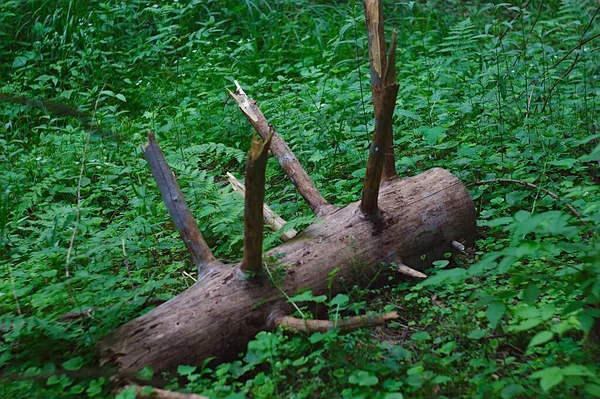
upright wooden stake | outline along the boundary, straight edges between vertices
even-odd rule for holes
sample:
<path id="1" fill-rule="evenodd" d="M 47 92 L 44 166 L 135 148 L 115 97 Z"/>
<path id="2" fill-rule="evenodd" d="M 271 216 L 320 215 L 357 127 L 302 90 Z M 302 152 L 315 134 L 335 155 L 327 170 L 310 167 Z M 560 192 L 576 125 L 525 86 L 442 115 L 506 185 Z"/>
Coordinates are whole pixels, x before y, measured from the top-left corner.
<path id="1" fill-rule="evenodd" d="M 393 147 L 392 121 L 398 89 L 396 81 L 395 62 L 396 39 L 397 33 L 393 34 L 388 58 L 386 61 L 382 8 L 381 0 L 364 0 L 365 14 L 368 33 L 369 54 L 371 69 L 371 78 L 373 102 L 375 115 L 375 127 L 369 154 L 361 201 L 360 209 L 366 216 L 375 215 L 378 211 L 378 198 L 381 178 L 390 179 L 396 175 Z"/>
<path id="2" fill-rule="evenodd" d="M 242 271 L 247 272 L 257 272 L 261 270 L 263 233 L 263 223 L 264 219 L 263 210 L 263 205 L 265 193 L 265 174 L 269 148 L 273 132 L 267 136 L 264 142 L 260 141 L 257 137 L 253 137 L 251 148 L 248 155 L 246 165 L 246 185 L 244 219 L 244 245 L 243 260 L 241 266 Z"/>

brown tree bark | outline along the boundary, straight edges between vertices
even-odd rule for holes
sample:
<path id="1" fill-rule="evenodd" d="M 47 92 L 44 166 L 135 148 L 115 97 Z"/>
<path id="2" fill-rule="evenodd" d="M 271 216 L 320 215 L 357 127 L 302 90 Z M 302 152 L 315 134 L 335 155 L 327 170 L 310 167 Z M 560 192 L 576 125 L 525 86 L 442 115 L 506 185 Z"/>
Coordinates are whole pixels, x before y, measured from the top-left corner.
<path id="1" fill-rule="evenodd" d="M 328 284 L 329 274 L 336 269 L 332 294 L 343 292 L 358 281 L 367 281 L 378 273 L 381 262 L 401 261 L 413 269 L 422 270 L 452 250 L 452 241 L 459 241 L 467 245 L 473 243 L 475 231 L 475 208 L 467 190 L 459 180 L 443 169 L 432 169 L 417 176 L 401 180 L 395 179 L 382 188 L 379 198 L 382 222 L 375 225 L 361 215 L 356 202 L 324 217 L 322 221 L 310 226 L 293 239 L 269 251 L 265 256 L 267 268 L 285 273 L 283 279 L 274 283 L 265 279 L 244 277 L 238 265 L 212 267 L 196 284 L 173 299 L 122 326 L 101 340 L 98 345 L 103 362 L 113 363 L 123 376 L 130 376 L 144 366 L 151 365 L 155 371 L 172 368 L 180 364 L 197 364 L 211 355 L 221 359 L 229 355 L 236 355 L 257 332 L 272 328 L 276 319 L 291 310 L 280 290 L 291 296 L 309 287 L 315 295 L 329 294 Z"/>
<path id="2" fill-rule="evenodd" d="M 244 247 L 243 258 L 241 268 L 243 272 L 258 272 L 261 270 L 262 254 L 263 232 L 263 207 L 265 192 L 265 174 L 269 147 L 272 137 L 272 133 L 266 137 L 264 143 L 254 136 L 251 147 L 248 155 L 246 165 L 246 182 L 247 188 L 245 194 L 244 223 Z"/>
<path id="3" fill-rule="evenodd" d="M 217 265 L 221 264 L 214 256 L 199 230 L 195 219 L 192 215 L 185 199 L 180 189 L 175 176 L 168 165 L 153 133 L 149 131 L 148 136 L 149 143 L 143 149 L 145 157 L 150 167 L 153 176 L 159 188 L 163 200 L 173 221 L 192 257 L 193 262 L 197 266 L 199 277 L 204 272 L 212 265 Z"/>

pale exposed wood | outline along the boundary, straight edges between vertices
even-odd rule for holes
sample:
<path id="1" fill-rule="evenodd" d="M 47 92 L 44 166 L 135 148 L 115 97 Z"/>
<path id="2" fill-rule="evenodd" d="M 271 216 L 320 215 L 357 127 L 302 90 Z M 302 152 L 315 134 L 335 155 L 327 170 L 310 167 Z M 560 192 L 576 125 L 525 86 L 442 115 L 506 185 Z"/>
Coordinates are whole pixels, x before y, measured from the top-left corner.
<path id="1" fill-rule="evenodd" d="M 380 83 L 385 71 L 386 61 L 386 54 L 383 17 L 381 0 L 364 0 L 365 17 L 367 27 L 369 55 L 371 71 L 371 84 L 374 85 Z"/>
<path id="2" fill-rule="evenodd" d="M 241 270 L 245 272 L 257 272 L 261 270 L 262 256 L 263 230 L 264 217 L 263 212 L 263 208 L 265 192 L 265 174 L 269 147 L 272 137 L 272 133 L 265 138 L 264 142 L 260 141 L 257 137 L 253 137 L 251 148 L 248 155 L 246 163 L 246 177 L 247 189 L 245 195 L 244 222 L 244 249 Z"/>
<path id="3" fill-rule="evenodd" d="M 465 247 L 462 243 L 453 240 L 451 243 L 451 245 L 452 247 L 460 252 L 465 252 Z"/>
<path id="4" fill-rule="evenodd" d="M 278 231 L 283 228 L 286 223 L 287 222 L 283 219 L 266 204 L 263 204 L 263 211 L 265 223 L 270 226 L 273 231 Z M 245 186 L 234 176 L 231 173 L 227 172 L 228 181 L 229 181 L 234 191 L 238 192 L 243 196 L 245 196 Z M 297 235 L 297 231 L 295 229 L 291 229 L 281 234 L 280 239 L 285 242 Z"/>
<path id="5" fill-rule="evenodd" d="M 294 295 L 301 289 L 310 288 L 314 295 L 336 294 L 345 290 L 348 281 L 369 281 L 380 271 L 381 264 L 401 260 L 419 270 L 427 269 L 434 260 L 443 259 L 448 248 L 439 244 L 459 240 L 467 246 L 474 242 L 476 217 L 473 203 L 466 188 L 459 180 L 443 169 L 433 169 L 415 177 L 393 180 L 381 190 L 379 203 L 382 213 L 381 224 L 375 225 L 361 216 L 358 203 L 350 204 L 307 228 L 295 238 L 267 252 L 265 258 L 272 270 L 277 268 L 284 274 L 278 286 L 289 295 Z M 97 344 L 104 362 L 113 363 L 122 374 L 129 375 L 149 364 L 155 372 L 181 364 L 197 364 L 211 356 L 223 357 L 236 355 L 245 349 L 245 344 L 259 331 L 272 328 L 273 314 L 282 315 L 291 311 L 280 291 L 270 283 L 255 279 L 244 278 L 238 266 L 214 268 L 203 279 L 168 302 L 118 328 Z M 330 291 L 329 274 L 336 269 Z"/>
<path id="6" fill-rule="evenodd" d="M 402 263 L 397 263 L 396 268 L 396 270 L 400 273 L 410 277 L 424 279 L 428 277 L 427 275 L 408 266 Z"/>
<path id="7" fill-rule="evenodd" d="M 161 194 L 163 200 L 167 208 L 175 226 L 181 235 L 183 240 L 191 255 L 194 263 L 197 267 L 199 277 L 203 273 L 208 270 L 209 266 L 214 266 L 221 265 L 214 256 L 204 239 L 198 228 L 196 221 L 192 215 L 175 177 L 166 161 L 153 133 L 149 131 L 148 136 L 149 142 L 143 148 L 144 154 Z"/>
<path id="8" fill-rule="evenodd" d="M 383 325 L 392 320 L 400 318 L 397 312 L 390 312 L 383 314 L 374 314 L 352 317 L 348 319 L 343 319 L 335 321 L 327 320 L 310 320 L 287 316 L 283 316 L 275 319 L 274 325 L 294 330 L 298 332 L 311 334 L 317 332 L 326 332 L 332 330 L 337 330 L 342 333 L 353 331 L 360 328 L 368 328 Z"/>
<path id="9" fill-rule="evenodd" d="M 144 387 L 136 385 L 131 385 L 123 389 L 133 386 L 135 388 L 136 394 L 136 399 L 209 399 L 211 398 L 201 395 L 194 394 L 188 393 L 180 393 L 156 388 L 152 387 Z"/>
<path id="10" fill-rule="evenodd" d="M 270 149 L 287 175 L 316 215 L 321 216 L 335 212 L 337 208 L 327 202 L 318 190 L 308 175 L 284 140 L 278 135 L 274 128 L 266 119 L 256 104 L 254 100 L 250 99 L 236 81 L 236 92 L 228 91 L 241 110 L 258 133 L 264 140 L 269 134 L 273 133 Z"/>

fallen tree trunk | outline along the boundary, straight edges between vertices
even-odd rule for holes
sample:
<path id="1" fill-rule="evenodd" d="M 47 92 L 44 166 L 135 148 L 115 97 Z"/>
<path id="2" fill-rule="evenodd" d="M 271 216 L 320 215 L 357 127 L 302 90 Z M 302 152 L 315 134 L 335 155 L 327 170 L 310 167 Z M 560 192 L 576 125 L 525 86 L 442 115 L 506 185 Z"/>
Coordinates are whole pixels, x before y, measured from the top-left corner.
<path id="1" fill-rule="evenodd" d="M 302 289 L 311 289 L 315 295 L 328 294 L 328 275 L 336 269 L 332 293 L 343 292 L 355 285 L 357 281 L 367 281 L 379 272 L 381 262 L 398 262 L 417 270 L 424 270 L 435 260 L 441 259 L 445 253 L 456 251 L 451 244 L 455 240 L 467 245 L 473 243 L 475 231 L 475 208 L 467 190 L 458 179 L 445 170 L 436 168 L 407 179 L 394 179 L 380 191 L 378 203 L 381 215 L 376 224 L 359 211 L 359 203 L 353 203 L 326 216 L 323 220 L 310 226 L 293 239 L 266 253 L 266 265 L 270 270 L 281 269 L 286 273 L 281 281 L 247 277 L 241 272 L 240 265 L 222 265 L 217 262 L 211 263 L 194 286 L 148 313 L 122 326 L 98 343 L 102 360 L 116 365 L 121 375 L 130 376 L 144 366 L 150 365 L 156 370 L 168 369 L 180 364 L 196 364 L 213 355 L 219 358 L 236 353 L 259 331 L 272 328 L 276 320 L 290 310 L 280 290 L 292 296 Z"/>

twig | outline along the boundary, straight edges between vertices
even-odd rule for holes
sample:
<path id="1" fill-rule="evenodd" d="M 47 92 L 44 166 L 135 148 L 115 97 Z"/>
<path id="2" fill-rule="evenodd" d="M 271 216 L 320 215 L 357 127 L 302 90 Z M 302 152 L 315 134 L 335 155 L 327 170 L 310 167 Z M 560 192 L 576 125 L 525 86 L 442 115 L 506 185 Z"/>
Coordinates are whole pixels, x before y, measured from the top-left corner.
<path id="1" fill-rule="evenodd" d="M 384 325 L 389 321 L 397 319 L 399 316 L 397 312 L 391 312 L 380 315 L 376 314 L 372 315 L 363 315 L 335 321 L 327 320 L 310 320 L 287 316 L 278 317 L 273 321 L 276 327 L 280 326 L 304 333 L 325 332 L 332 330 L 336 330 L 342 333 L 353 331 L 360 328 Z"/>
<path id="2" fill-rule="evenodd" d="M 417 278 L 424 279 L 428 277 L 427 275 L 408 266 L 402 263 L 398 262 L 396 266 L 396 271 L 400 273 L 413 278 Z"/>
<path id="3" fill-rule="evenodd" d="M 124 257 L 124 262 L 128 276 L 130 283 L 132 291 L 136 290 L 135 289 L 130 269 L 127 255 L 125 245 L 125 239 L 122 239 L 122 249 Z"/>
<path id="4" fill-rule="evenodd" d="M 183 271 L 182 274 L 186 277 L 192 280 L 194 283 L 197 282 L 197 279 L 190 275 L 187 271 Z"/>
<path id="5" fill-rule="evenodd" d="M 556 200 L 562 202 L 567 209 L 573 214 L 585 225 L 587 225 L 580 213 L 571 205 L 567 201 L 563 200 L 556 194 L 544 188 L 538 186 L 534 184 L 520 180 L 510 179 L 492 179 L 488 180 L 476 181 L 469 184 L 466 186 L 478 186 L 491 183 L 518 184 L 530 188 L 544 192 Z"/>
<path id="6" fill-rule="evenodd" d="M 551 70 L 555 68 L 561 63 L 572 53 L 590 41 L 600 37 L 600 32 L 584 40 L 583 38 L 586 34 L 592 25 L 592 23 L 598 14 L 600 10 L 600 6 L 598 6 L 590 19 L 583 32 L 582 37 L 579 42 L 577 46 L 574 47 L 569 51 L 558 61 L 548 70 Z M 548 92 L 543 104 L 542 109 L 543 113 L 547 105 L 551 98 L 552 93 L 559 83 L 565 79 L 573 70 L 577 63 L 580 57 L 580 54 L 576 54 L 575 58 L 569 67 L 565 70 L 560 78 L 556 80 Z"/>
<path id="7" fill-rule="evenodd" d="M 81 214 L 81 188 L 83 176 L 85 169 L 86 156 L 90 141 L 92 132 L 93 130 L 89 129 L 83 151 L 79 176 L 76 194 L 77 207 L 76 218 L 73 229 L 70 242 L 67 253 L 65 269 L 67 279 L 70 276 L 69 269 L 70 260 L 79 223 Z M 90 123 L 93 127 L 101 94 L 106 86 L 105 83 L 98 95 L 94 107 L 94 111 Z"/>

